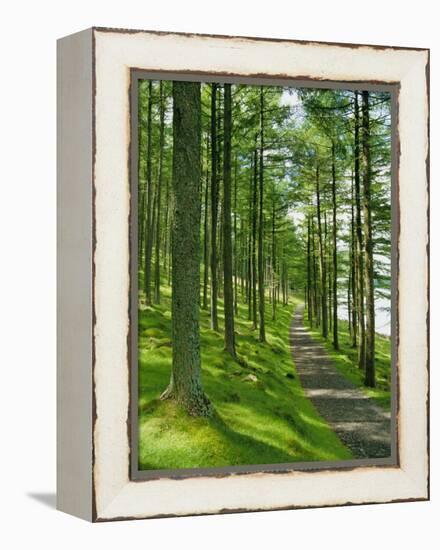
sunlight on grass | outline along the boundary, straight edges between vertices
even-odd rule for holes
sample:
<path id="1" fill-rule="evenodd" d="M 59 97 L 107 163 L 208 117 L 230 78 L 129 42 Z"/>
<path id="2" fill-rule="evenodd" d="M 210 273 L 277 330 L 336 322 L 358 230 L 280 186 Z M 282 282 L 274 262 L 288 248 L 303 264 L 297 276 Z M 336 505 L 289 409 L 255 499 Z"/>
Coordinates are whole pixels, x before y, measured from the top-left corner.
<path id="1" fill-rule="evenodd" d="M 161 305 L 146 308 L 141 304 L 139 315 L 139 469 L 153 469 L 230 466 L 235 465 L 270 464 L 303 461 L 350 459 L 352 455 L 316 411 L 303 392 L 292 361 L 289 346 L 289 328 L 293 310 L 298 301 L 292 297 L 288 306 L 278 306 L 276 321 L 272 321 L 267 307 L 267 344 L 258 344 L 258 332 L 252 330 L 251 322 L 247 320 L 247 305 L 240 305 L 236 323 L 238 361 L 223 350 L 222 301 L 219 301 L 220 332 L 210 330 L 209 311 L 201 311 L 201 340 L 203 385 L 215 409 L 214 418 L 192 418 L 170 401 L 162 402 L 157 399 L 168 384 L 171 368 L 171 350 L 170 288 L 163 285 Z"/>

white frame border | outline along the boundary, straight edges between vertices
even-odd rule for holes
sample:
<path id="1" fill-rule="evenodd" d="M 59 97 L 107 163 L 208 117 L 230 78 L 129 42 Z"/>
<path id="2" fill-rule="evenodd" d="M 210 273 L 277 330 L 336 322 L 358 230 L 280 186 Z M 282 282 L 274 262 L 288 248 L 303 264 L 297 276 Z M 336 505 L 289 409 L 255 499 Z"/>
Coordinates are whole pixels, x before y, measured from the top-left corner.
<path id="1" fill-rule="evenodd" d="M 95 412 L 93 431 L 94 466 L 93 471 L 94 520 L 104 520 L 337 505 L 429 499 L 428 424 L 427 413 L 428 391 L 428 243 L 428 123 L 429 113 L 427 73 L 430 53 L 426 50 L 385 48 L 256 39 L 94 29 L 94 169 L 94 314 L 94 390 Z M 400 225 L 398 290 L 399 324 L 398 356 L 399 360 L 399 467 L 362 467 L 346 471 L 294 471 L 280 474 L 256 473 L 211 477 L 133 481 L 129 480 L 129 375 L 128 352 L 129 308 L 129 142 L 130 138 L 129 91 L 131 67 L 149 71 L 218 73 L 234 75 L 280 78 L 400 83 L 398 128 L 400 145 L 398 168 Z"/>

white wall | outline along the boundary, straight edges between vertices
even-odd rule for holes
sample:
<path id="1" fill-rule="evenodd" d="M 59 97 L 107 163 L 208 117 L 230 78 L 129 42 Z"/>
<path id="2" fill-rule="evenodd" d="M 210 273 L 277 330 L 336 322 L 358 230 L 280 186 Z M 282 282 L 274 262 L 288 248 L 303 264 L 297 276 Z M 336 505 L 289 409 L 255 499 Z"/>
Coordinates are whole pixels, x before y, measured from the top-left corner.
<path id="1" fill-rule="evenodd" d="M 106 548 L 203 548 L 324 548 L 333 549 L 410 548 L 425 543 L 426 549 L 435 546 L 427 540 L 438 536 L 437 519 L 440 509 L 438 498 L 438 436 L 432 435 L 432 482 L 433 502 L 301 511 L 117 523 L 93 526 L 57 512 L 41 502 L 54 502 L 55 480 L 55 77 L 55 38 L 93 25 L 150 29 L 430 47 L 432 51 L 432 183 L 439 179 L 438 171 L 439 73 L 438 19 L 434 2 L 423 0 L 413 3 L 370 0 L 365 14 L 362 3 L 345 0 L 300 2 L 275 0 L 265 3 L 224 0 L 209 3 L 195 0 L 153 1 L 66 1 L 40 0 L 36 2 L 15 0 L 2 5 L 0 112 L 1 143 L 0 180 L 3 197 L 0 201 L 0 235 L 2 256 L 0 308 L 2 326 L 0 405 L 2 422 L 0 515 L 2 519 L 1 540 L 10 539 L 4 547 L 71 548 L 99 546 Z M 432 250 L 432 324 L 434 345 L 438 324 L 438 251 Z M 439 418 L 438 381 L 438 350 L 432 347 L 432 424 Z M 432 185 L 432 236 L 439 231 L 438 187 Z"/>

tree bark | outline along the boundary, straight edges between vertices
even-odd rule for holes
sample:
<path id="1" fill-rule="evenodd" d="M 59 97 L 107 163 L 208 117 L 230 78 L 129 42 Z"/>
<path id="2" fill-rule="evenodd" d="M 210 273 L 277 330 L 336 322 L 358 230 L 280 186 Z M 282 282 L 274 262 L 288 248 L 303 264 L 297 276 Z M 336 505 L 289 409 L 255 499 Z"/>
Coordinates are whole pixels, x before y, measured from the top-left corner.
<path id="1" fill-rule="evenodd" d="M 353 176 L 352 174 L 351 191 L 351 250 L 350 254 L 351 258 L 351 271 L 350 275 L 351 279 L 352 303 L 352 308 L 350 313 L 352 320 L 352 347 L 357 349 L 357 340 L 358 318 L 357 303 L 358 303 L 356 283 L 357 276 L 356 255 L 355 226 L 354 201 L 354 183 Z"/>
<path id="2" fill-rule="evenodd" d="M 217 158 L 217 84 L 213 83 L 211 86 L 211 256 L 210 260 L 211 272 L 211 328 L 218 332 L 218 317 L 217 306 L 218 290 L 217 257 L 217 223 L 218 203 Z"/>
<path id="3" fill-rule="evenodd" d="M 336 182 L 336 164 L 335 145 L 332 141 L 332 200 L 333 222 L 332 230 L 333 244 L 333 289 L 333 346 L 335 350 L 339 350 L 338 331 L 338 304 L 337 287 L 338 272 L 337 257 L 337 221 Z"/>
<path id="4" fill-rule="evenodd" d="M 202 307 L 206 310 L 208 306 L 208 291 L 209 269 L 209 222 L 208 224 L 209 217 L 209 213 L 208 209 L 209 205 L 209 164 L 208 160 L 209 156 L 209 135 L 207 135 L 206 144 L 206 176 L 205 185 L 204 208 L 204 235 L 203 258 L 204 269 L 203 290 L 203 298 Z"/>
<path id="5" fill-rule="evenodd" d="M 200 155 L 201 111 L 200 83 L 184 82 L 173 82 L 173 178 L 174 210 L 172 234 L 172 370 L 170 385 L 162 395 L 163 399 L 172 398 L 192 416 L 211 416 L 213 411 L 212 407 L 202 388 L 201 371 L 199 316 L 200 294 Z"/>
<path id="6" fill-rule="evenodd" d="M 271 261 L 272 277 L 272 320 L 276 320 L 276 308 L 277 302 L 276 289 L 276 229 L 275 206 L 275 197 L 273 192 L 272 205 L 272 257 Z"/>
<path id="7" fill-rule="evenodd" d="M 313 326 L 313 320 L 312 299 L 311 276 L 311 229 L 310 214 L 307 217 L 307 296 L 307 311 L 308 321 L 311 326 Z"/>
<path id="8" fill-rule="evenodd" d="M 256 330 L 258 326 L 257 309 L 257 276 L 256 253 L 256 249 L 257 243 L 256 239 L 257 227 L 257 208 L 258 204 L 257 200 L 258 194 L 258 182 L 257 178 L 258 164 L 258 153 L 255 147 L 254 156 L 254 170 L 253 193 L 253 205 L 252 212 L 253 210 L 252 231 L 252 303 L 252 308 L 253 328 Z"/>
<path id="9" fill-rule="evenodd" d="M 360 181 L 360 147 L 359 132 L 360 128 L 359 117 L 359 111 L 358 92 L 354 91 L 354 110 L 355 132 L 354 140 L 355 190 L 356 214 L 356 243 L 357 265 L 357 289 L 358 305 L 357 309 L 359 324 L 359 352 L 358 356 L 359 362 L 359 368 L 365 369 L 365 328 L 364 305 L 364 260 L 361 212 Z"/>
<path id="10" fill-rule="evenodd" d="M 234 308 L 233 273 L 232 242 L 231 200 L 231 151 L 232 129 L 231 88 L 231 84 L 224 84 L 224 139 L 223 162 L 223 255 L 224 277 L 224 312 L 225 322 L 224 341 L 225 349 L 235 358 Z"/>
<path id="11" fill-rule="evenodd" d="M 156 231 L 155 256 L 155 285 L 154 302 L 159 305 L 160 301 L 160 257 L 161 235 L 161 194 L 163 174 L 164 137 L 164 108 L 163 83 L 161 80 L 159 84 L 160 106 L 160 119 L 159 142 L 159 162 L 157 188 L 157 198 Z"/>
<path id="12" fill-rule="evenodd" d="M 147 188 L 146 205 L 145 240 L 145 253 L 144 276 L 144 287 L 147 305 L 151 305 L 151 263 L 153 239 L 153 229 L 154 225 L 152 224 L 153 196 L 152 167 L 152 88 L 153 90 L 152 82 L 150 79 L 149 84 L 149 96 L 147 122 L 147 148 L 146 171 L 146 184 Z"/>
<path id="13" fill-rule="evenodd" d="M 238 260 L 237 255 L 238 251 L 237 244 L 238 240 L 237 227 L 237 154 L 235 154 L 234 161 L 234 199 L 233 232 L 234 236 L 233 245 L 234 250 L 233 252 L 234 294 L 234 314 L 238 316 Z M 243 278 L 240 280 L 243 281 Z"/>
<path id="14" fill-rule="evenodd" d="M 260 140 L 259 163 L 259 224 L 258 247 L 258 279 L 259 301 L 259 316 L 260 320 L 259 335 L 259 341 L 262 343 L 266 341 L 265 330 L 265 300 L 264 277 L 263 238 L 264 240 L 264 216 L 263 212 L 264 204 L 264 102 L 263 85 L 260 88 Z"/>
<path id="15" fill-rule="evenodd" d="M 326 274 L 326 264 L 324 256 L 324 250 L 322 234 L 321 213 L 320 181 L 319 163 L 316 164 L 316 192 L 317 208 L 318 230 L 319 255 L 320 259 L 321 289 L 321 308 L 322 330 L 322 336 L 327 339 L 328 333 L 327 305 Z"/>
<path id="16" fill-rule="evenodd" d="M 371 198 L 371 172 L 370 139 L 369 102 L 369 91 L 362 91 L 362 144 L 364 165 L 363 178 L 363 195 L 364 199 L 363 204 L 364 218 L 365 252 L 366 294 L 366 332 L 365 355 L 365 386 L 374 387 L 376 383 L 375 378 L 375 322 L 374 277 L 373 242 L 372 229 Z"/>

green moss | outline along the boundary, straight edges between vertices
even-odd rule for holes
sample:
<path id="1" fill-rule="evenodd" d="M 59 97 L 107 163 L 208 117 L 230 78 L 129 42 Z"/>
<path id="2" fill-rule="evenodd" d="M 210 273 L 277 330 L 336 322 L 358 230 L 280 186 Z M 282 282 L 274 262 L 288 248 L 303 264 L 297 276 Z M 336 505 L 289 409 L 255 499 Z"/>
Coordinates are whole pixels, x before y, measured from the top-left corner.
<path id="1" fill-rule="evenodd" d="M 144 469 L 161 469 L 285 463 L 300 461 L 338 460 L 351 458 L 351 454 L 317 412 L 305 396 L 295 371 L 289 348 L 289 328 L 293 310 L 298 301 L 292 298 L 288 306 L 278 306 L 276 321 L 272 321 L 267 313 L 267 344 L 258 344 L 258 332 L 253 330 L 247 318 L 247 306 L 241 305 L 236 320 L 237 361 L 224 351 L 223 332 L 223 303 L 219 300 L 219 317 L 220 329 L 218 333 L 210 330 L 209 311 L 201 311 L 202 383 L 215 409 L 214 418 L 192 418 L 170 401 L 161 402 L 158 397 L 168 384 L 171 369 L 170 322 L 170 288 L 163 286 L 161 305 L 146 309 L 141 306 L 139 313 L 139 468 Z"/>

